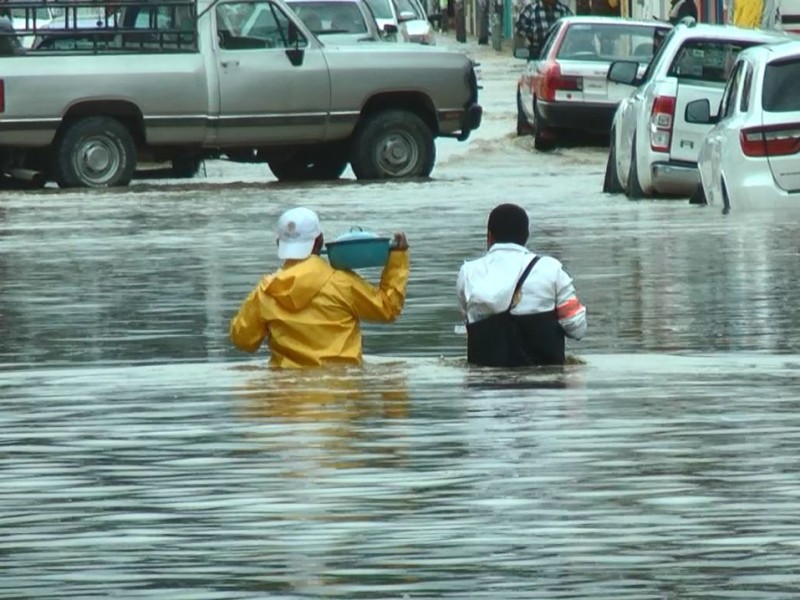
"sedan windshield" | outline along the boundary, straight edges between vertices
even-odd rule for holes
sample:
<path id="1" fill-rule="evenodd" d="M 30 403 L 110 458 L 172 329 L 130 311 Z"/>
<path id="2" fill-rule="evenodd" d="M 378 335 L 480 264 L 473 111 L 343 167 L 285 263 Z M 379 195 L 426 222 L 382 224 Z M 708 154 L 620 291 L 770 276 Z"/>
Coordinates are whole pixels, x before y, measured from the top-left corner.
<path id="1" fill-rule="evenodd" d="M 390 4 L 391 0 L 366 0 L 372 11 L 377 19 L 390 19 L 394 18 Z"/>
<path id="2" fill-rule="evenodd" d="M 356 2 L 338 2 L 324 1 L 322 2 L 292 2 L 290 6 L 310 30 L 315 34 L 322 35 L 341 33 L 350 34 L 360 34 L 368 31 L 364 16 Z"/>

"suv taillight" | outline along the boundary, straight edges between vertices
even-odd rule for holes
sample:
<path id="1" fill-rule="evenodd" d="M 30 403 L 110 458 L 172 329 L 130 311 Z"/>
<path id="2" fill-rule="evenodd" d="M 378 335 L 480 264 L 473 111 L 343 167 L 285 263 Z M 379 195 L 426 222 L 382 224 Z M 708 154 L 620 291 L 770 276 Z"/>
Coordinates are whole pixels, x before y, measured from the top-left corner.
<path id="1" fill-rule="evenodd" d="M 800 149 L 800 125 L 795 124 L 779 128 L 751 128 L 743 129 L 740 133 L 740 143 L 743 153 L 749 157 L 785 156 L 796 154 Z"/>
<path id="2" fill-rule="evenodd" d="M 668 152 L 671 144 L 671 137 L 673 128 L 676 98 L 671 96 L 658 96 L 655 99 L 651 113 L 650 136 L 651 150 L 661 152 Z"/>
<path id="3" fill-rule="evenodd" d="M 582 77 L 562 75 L 560 65 L 556 62 L 551 62 L 546 66 L 542 82 L 541 92 L 539 95 L 542 100 L 549 101 L 555 100 L 556 91 L 560 90 L 565 91 L 582 91 L 583 87 L 583 82 Z"/>

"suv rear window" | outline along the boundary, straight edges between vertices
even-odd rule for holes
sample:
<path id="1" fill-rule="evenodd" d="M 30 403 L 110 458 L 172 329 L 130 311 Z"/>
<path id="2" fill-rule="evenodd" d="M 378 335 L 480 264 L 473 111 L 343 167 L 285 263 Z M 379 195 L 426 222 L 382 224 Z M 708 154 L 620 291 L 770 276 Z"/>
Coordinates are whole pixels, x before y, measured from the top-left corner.
<path id="1" fill-rule="evenodd" d="M 656 27 L 625 25 L 576 23 L 569 24 L 564 38 L 558 50 L 557 58 L 564 59 L 612 62 L 618 60 L 632 59 L 645 63 L 649 63 L 665 33 L 665 29 Z"/>
<path id="2" fill-rule="evenodd" d="M 738 55 L 742 50 L 755 44 L 749 43 L 726 41 L 716 41 L 698 39 L 686 41 L 676 55 L 668 72 L 668 76 L 676 77 L 680 79 L 722 83 L 726 82 Z"/>
<path id="3" fill-rule="evenodd" d="M 762 98 L 762 105 L 764 110 L 770 112 L 781 112 L 800 111 L 800 59 L 796 58 L 772 62 L 767 65 L 765 71 Z"/>

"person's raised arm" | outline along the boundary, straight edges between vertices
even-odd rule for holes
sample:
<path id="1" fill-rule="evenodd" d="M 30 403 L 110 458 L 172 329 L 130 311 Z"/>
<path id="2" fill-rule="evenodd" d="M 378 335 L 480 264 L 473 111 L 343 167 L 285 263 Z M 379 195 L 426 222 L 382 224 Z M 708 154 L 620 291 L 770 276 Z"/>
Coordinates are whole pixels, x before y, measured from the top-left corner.
<path id="1" fill-rule="evenodd" d="M 392 322 L 400 315 L 404 306 L 406 285 L 409 277 L 409 262 L 408 243 L 404 233 L 396 233 L 394 237 L 395 247 L 390 251 L 388 260 L 383 270 L 380 283 L 377 287 L 370 284 L 355 274 L 350 280 L 350 291 L 353 311 L 360 319 L 377 322 Z"/>

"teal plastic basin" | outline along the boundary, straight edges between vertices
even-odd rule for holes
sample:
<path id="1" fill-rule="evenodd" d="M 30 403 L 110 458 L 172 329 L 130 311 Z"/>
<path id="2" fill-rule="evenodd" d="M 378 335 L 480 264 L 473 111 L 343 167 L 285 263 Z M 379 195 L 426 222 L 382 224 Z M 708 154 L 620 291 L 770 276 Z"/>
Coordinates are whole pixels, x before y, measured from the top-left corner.
<path id="1" fill-rule="evenodd" d="M 325 244 L 325 249 L 331 266 L 337 269 L 350 270 L 362 268 L 381 267 L 386 264 L 392 243 L 391 239 L 387 237 L 380 237 L 376 234 L 362 230 L 354 227 L 351 231 L 338 237 L 333 241 Z"/>

